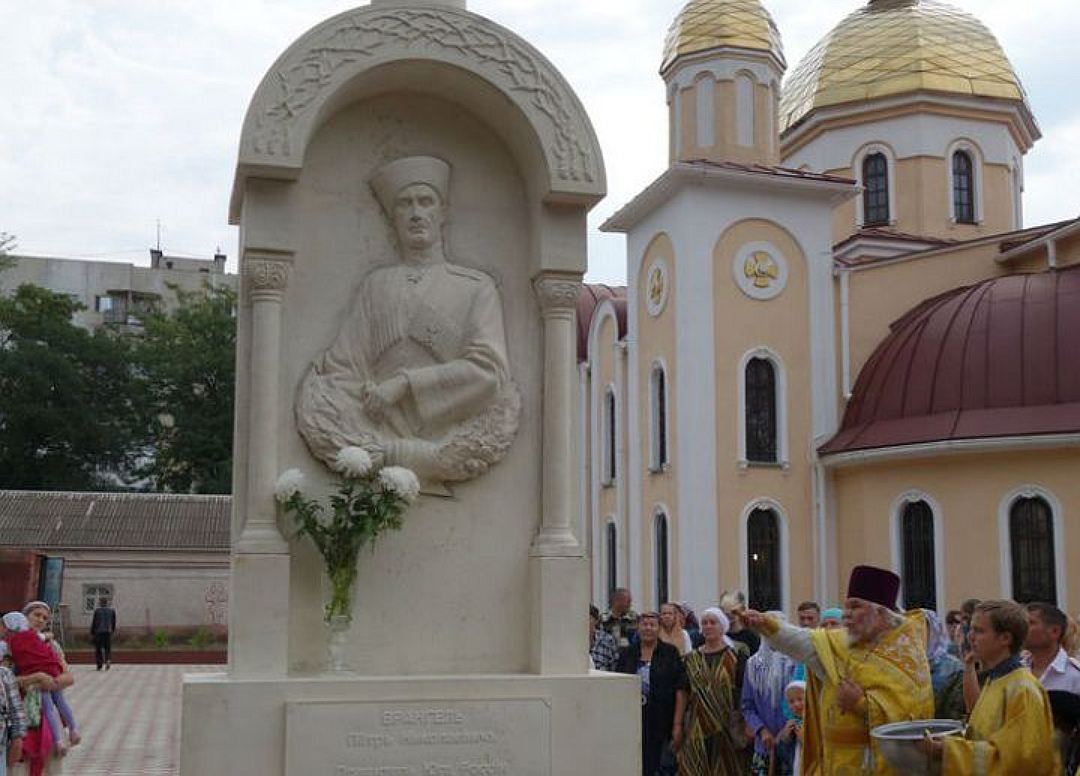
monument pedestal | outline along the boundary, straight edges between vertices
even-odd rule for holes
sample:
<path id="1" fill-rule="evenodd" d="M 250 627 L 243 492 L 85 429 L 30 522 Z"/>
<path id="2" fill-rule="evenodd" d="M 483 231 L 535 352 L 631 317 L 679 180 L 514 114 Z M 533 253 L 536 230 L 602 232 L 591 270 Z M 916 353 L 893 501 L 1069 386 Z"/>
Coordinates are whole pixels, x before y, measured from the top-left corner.
<path id="1" fill-rule="evenodd" d="M 330 675 L 272 680 L 241 680 L 222 674 L 190 675 L 184 681 L 180 776 L 572 776 L 630 776 L 640 772 L 640 704 L 638 684 L 632 677 L 594 672 L 586 676 L 471 676 L 388 678 Z"/>

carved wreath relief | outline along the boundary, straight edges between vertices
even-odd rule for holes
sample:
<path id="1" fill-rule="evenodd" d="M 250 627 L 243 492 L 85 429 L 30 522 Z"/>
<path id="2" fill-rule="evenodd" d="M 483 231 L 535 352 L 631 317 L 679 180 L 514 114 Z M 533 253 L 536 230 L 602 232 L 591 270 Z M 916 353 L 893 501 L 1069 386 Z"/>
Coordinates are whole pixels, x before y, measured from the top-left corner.
<path id="1" fill-rule="evenodd" d="M 596 161 L 578 136 L 572 115 L 571 97 L 548 65 L 530 47 L 499 28 L 472 15 L 450 9 L 365 8 L 344 16 L 339 25 L 322 33 L 320 39 L 299 60 L 285 63 L 275 74 L 278 91 L 257 113 L 253 145 L 254 152 L 275 156 L 292 154 L 292 127 L 343 70 L 365 65 L 391 47 L 405 47 L 410 51 L 464 56 L 481 72 L 526 103 L 550 124 L 553 136 L 548 150 L 555 162 L 555 171 L 560 179 L 593 182 L 596 176 Z"/>
<path id="2" fill-rule="evenodd" d="M 451 169 L 445 161 L 431 157 L 408 157 L 382 166 L 370 183 L 398 238 L 399 262 L 375 268 L 363 280 L 336 340 L 310 367 L 300 387 L 296 405 L 298 427 L 312 453 L 329 466 L 344 446 L 363 446 L 380 464 L 405 466 L 416 472 L 428 493 L 447 493 L 445 484 L 476 478 L 504 457 L 517 434 L 521 404 L 520 394 L 510 375 L 500 295 L 491 278 L 483 272 L 453 263 L 445 256 L 442 237 Z"/>

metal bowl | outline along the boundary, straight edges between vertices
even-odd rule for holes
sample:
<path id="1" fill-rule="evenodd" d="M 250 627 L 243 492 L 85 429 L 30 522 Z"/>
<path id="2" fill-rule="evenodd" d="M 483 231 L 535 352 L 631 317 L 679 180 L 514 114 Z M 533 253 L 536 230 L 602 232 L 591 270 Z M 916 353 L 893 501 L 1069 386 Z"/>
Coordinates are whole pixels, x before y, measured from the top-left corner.
<path id="1" fill-rule="evenodd" d="M 919 747 L 917 743 L 928 735 L 933 739 L 938 740 L 948 737 L 963 734 L 964 728 L 962 723 L 952 720 L 942 720 L 932 719 L 893 723 L 876 727 L 870 733 L 877 743 L 879 751 L 886 761 L 894 770 L 907 776 L 930 776 L 940 772 L 940 764 L 935 765 L 929 761 L 927 756 Z"/>

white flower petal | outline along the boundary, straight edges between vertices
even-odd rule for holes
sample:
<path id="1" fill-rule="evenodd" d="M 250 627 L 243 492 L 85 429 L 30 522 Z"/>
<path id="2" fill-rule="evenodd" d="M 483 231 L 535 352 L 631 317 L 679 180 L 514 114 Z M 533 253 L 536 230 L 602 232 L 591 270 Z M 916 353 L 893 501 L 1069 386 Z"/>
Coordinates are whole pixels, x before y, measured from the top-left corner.
<path id="1" fill-rule="evenodd" d="M 291 468 L 282 473 L 277 480 L 275 486 L 275 497 L 280 503 L 285 503 L 295 494 L 301 492 L 305 479 L 304 475 L 299 469 Z"/>
<path id="2" fill-rule="evenodd" d="M 372 469 L 373 461 L 370 455 L 365 449 L 355 446 L 347 446 L 338 451 L 333 468 L 347 478 L 360 478 L 366 476 Z"/>
<path id="3" fill-rule="evenodd" d="M 416 474 L 409 469 L 403 467 L 391 466 L 382 469 L 379 473 L 379 479 L 385 489 L 394 493 L 408 503 L 412 503 L 419 496 L 420 484 Z"/>

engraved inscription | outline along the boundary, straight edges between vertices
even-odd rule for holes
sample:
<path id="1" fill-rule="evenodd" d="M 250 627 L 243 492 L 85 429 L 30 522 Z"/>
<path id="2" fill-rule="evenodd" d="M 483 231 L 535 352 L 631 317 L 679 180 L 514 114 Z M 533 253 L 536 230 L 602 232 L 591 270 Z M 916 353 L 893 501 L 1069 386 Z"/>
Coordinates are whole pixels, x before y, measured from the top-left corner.
<path id="1" fill-rule="evenodd" d="M 534 776 L 550 776 L 550 725 L 548 703 L 539 699 L 459 701 L 434 704 L 413 702 L 317 703 L 289 703 L 287 731 L 287 775 L 325 774 L 329 776 Z"/>

